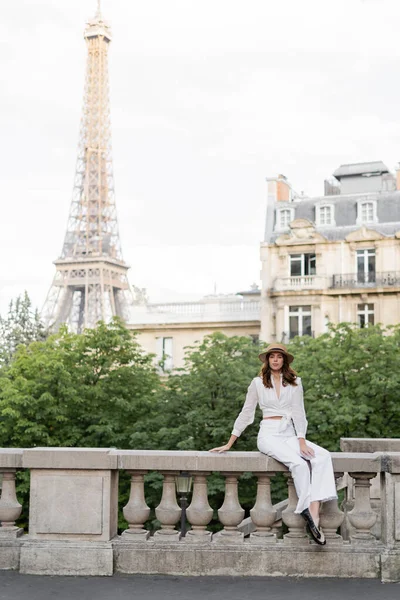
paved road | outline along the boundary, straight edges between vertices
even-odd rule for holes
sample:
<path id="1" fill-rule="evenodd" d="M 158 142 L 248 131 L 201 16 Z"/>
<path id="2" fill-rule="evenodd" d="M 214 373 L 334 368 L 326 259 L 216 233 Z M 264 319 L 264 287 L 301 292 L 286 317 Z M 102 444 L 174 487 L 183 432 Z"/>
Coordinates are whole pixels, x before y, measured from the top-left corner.
<path id="1" fill-rule="evenodd" d="M 346 597 L 356 600 L 400 600 L 400 584 L 381 584 L 379 580 L 355 579 L 332 579 L 324 578 L 316 579 L 253 577 L 249 578 L 233 577 L 192 577 L 117 575 L 110 577 L 54 577 L 23 575 L 13 572 L 4 572 L 0 573 L 0 600 L 7 600 L 232 600 L 322 600 L 341 600 Z"/>

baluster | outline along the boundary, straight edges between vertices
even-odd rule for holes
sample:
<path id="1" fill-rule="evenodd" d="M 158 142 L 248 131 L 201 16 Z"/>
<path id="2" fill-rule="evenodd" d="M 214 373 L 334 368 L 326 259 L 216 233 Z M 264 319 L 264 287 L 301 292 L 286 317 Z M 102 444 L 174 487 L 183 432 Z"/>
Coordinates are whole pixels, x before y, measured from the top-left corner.
<path id="1" fill-rule="evenodd" d="M 218 511 L 219 519 L 224 526 L 224 529 L 213 536 L 214 542 L 227 544 L 232 543 L 244 542 L 244 534 L 237 529 L 237 527 L 243 520 L 245 512 L 240 505 L 238 498 L 238 475 L 233 473 L 222 473 L 225 477 L 225 495 L 223 504 Z"/>
<path id="2" fill-rule="evenodd" d="M 163 473 L 164 477 L 163 484 L 163 489 L 161 501 L 159 505 L 155 510 L 156 517 L 161 522 L 161 530 L 156 531 L 153 537 L 154 541 L 166 542 L 178 542 L 180 538 L 180 532 L 174 529 L 176 524 L 179 520 L 181 515 L 181 509 L 178 504 L 176 498 L 175 477 L 178 472 L 169 472 Z"/>
<path id="3" fill-rule="evenodd" d="M 213 510 L 208 502 L 207 483 L 207 476 L 210 473 L 201 472 L 197 472 L 194 476 L 192 499 L 191 503 L 186 512 L 189 522 L 193 528 L 187 532 L 185 542 L 203 543 L 207 543 L 211 541 L 212 536 L 211 532 L 207 531 L 206 527 L 211 520 L 213 515 Z"/>
<path id="4" fill-rule="evenodd" d="M 342 524 L 345 517 L 344 513 L 339 508 L 337 498 L 329 501 L 322 503 L 320 513 L 320 524 L 325 536 L 326 540 L 329 540 L 330 545 L 333 542 L 341 544 L 343 543 L 343 539 L 341 535 L 337 534 L 337 530 Z M 335 473 L 335 480 L 344 475 L 343 473 Z"/>
<path id="5" fill-rule="evenodd" d="M 264 474 L 259 474 L 257 484 L 257 493 L 256 502 L 250 513 L 252 521 L 256 527 L 256 531 L 250 534 L 250 542 L 256 544 L 272 543 L 276 541 L 277 537 L 270 527 L 275 523 L 277 512 L 273 507 L 271 501 L 270 478 L 275 473 L 266 473 Z"/>
<path id="6" fill-rule="evenodd" d="M 282 537 L 284 537 L 284 542 L 295 544 L 306 545 L 310 543 L 305 529 L 305 523 L 303 518 L 301 515 L 294 512 L 298 502 L 298 498 L 296 492 L 293 479 L 289 473 L 284 473 L 285 476 L 288 482 L 288 506 L 282 513 L 282 519 L 290 531 Z"/>
<path id="7" fill-rule="evenodd" d="M 127 538 L 131 541 L 143 541 L 148 539 L 150 532 L 145 530 L 143 526 L 145 522 L 149 517 L 150 513 L 150 509 L 146 504 L 144 492 L 144 476 L 148 471 L 127 471 L 131 476 L 130 498 L 127 504 L 123 509 L 123 514 L 129 525 L 129 528 L 122 533 L 122 537 Z"/>
<path id="8" fill-rule="evenodd" d="M 18 501 L 16 495 L 16 488 L 15 484 L 16 476 L 16 469 L 1 470 L 2 478 L 2 491 L 0 501 L 0 520 L 1 524 L 0 533 L 0 537 L 18 537 L 23 534 L 23 529 L 16 526 L 15 522 L 19 517 L 22 511 L 22 506 Z"/>
<path id="9" fill-rule="evenodd" d="M 354 508 L 347 514 L 350 524 L 357 530 L 349 536 L 351 541 L 361 542 L 365 541 L 370 542 L 375 541 L 375 537 L 370 531 L 377 519 L 377 515 L 373 510 L 371 506 L 370 495 L 370 480 L 376 476 L 376 473 L 348 473 L 354 480 L 354 489 L 355 499 Z"/>

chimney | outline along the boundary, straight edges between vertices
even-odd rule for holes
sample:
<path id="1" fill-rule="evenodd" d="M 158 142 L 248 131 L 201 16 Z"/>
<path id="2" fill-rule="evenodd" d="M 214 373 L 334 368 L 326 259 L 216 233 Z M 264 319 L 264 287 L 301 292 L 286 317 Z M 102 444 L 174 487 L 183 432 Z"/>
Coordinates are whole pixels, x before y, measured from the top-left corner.
<path id="1" fill-rule="evenodd" d="M 280 173 L 277 177 L 271 178 L 267 178 L 268 188 L 268 198 L 275 202 L 280 201 L 284 202 L 288 202 L 292 201 L 292 191 L 291 186 L 285 176 Z"/>

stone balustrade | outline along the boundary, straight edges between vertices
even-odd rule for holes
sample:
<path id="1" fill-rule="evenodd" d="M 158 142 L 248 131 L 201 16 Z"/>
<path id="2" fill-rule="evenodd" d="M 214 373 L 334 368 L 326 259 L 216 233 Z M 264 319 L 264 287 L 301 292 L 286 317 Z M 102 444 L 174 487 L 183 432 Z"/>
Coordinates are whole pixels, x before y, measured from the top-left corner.
<path id="1" fill-rule="evenodd" d="M 224 453 L 68 448 L 37 448 L 24 450 L 0 450 L 0 473 L 3 479 L 0 501 L 0 568 L 17 569 L 24 573 L 53 574 L 111 575 L 115 571 L 130 573 L 277 575 L 360 577 L 381 577 L 382 581 L 400 581 L 400 452 L 347 452 L 331 453 L 338 487 L 345 495 L 343 504 L 334 499 L 323 504 L 320 522 L 327 540 L 326 546 L 317 546 L 306 534 L 303 519 L 294 512 L 297 500 L 292 478 L 284 465 L 258 452 L 230 452 Z M 189 530 L 185 538 L 180 535 L 181 510 L 175 488 L 175 475 L 187 471 L 193 478 L 193 488 L 187 514 Z M 25 533 L 16 525 L 22 509 L 16 495 L 15 481 L 16 471 L 30 469 L 29 530 Z M 249 472 L 257 478 L 257 493 L 249 516 L 239 502 L 238 481 L 242 474 Z M 130 475 L 130 496 L 122 511 L 129 526 L 118 536 L 118 478 L 120 470 Z M 225 477 L 225 495 L 220 507 L 213 511 L 208 499 L 207 478 L 216 471 Z M 163 477 L 162 494 L 158 506 L 149 506 L 146 497 L 146 473 L 157 472 Z M 283 472 L 287 478 L 288 499 L 277 507 L 271 503 L 271 481 L 277 473 Z M 378 476 L 381 489 L 379 530 L 377 534 L 377 513 L 371 503 L 370 482 Z M 146 525 L 153 509 L 160 526 L 155 532 L 150 532 Z M 219 531 L 212 533 L 210 523 L 220 522 Z M 251 527 L 243 527 L 244 517 L 251 518 Z"/>

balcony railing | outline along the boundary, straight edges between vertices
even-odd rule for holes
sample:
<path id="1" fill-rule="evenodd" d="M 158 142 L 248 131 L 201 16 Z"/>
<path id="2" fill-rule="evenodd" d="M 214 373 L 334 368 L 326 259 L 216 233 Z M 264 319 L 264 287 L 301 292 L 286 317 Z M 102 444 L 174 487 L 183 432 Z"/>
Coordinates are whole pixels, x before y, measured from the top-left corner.
<path id="1" fill-rule="evenodd" d="M 243 321 L 247 321 L 260 320 L 261 308 L 261 304 L 259 300 L 212 300 L 206 299 L 208 301 L 172 303 L 160 303 L 148 304 L 131 312 L 129 324 L 142 323 L 173 323 L 196 322 Z"/>
<path id="2" fill-rule="evenodd" d="M 333 275 L 332 288 L 361 288 L 369 287 L 367 288 L 386 287 L 395 287 L 400 286 L 400 272 L 389 271 L 391 272 L 367 273 L 337 274 Z"/>
<path id="3" fill-rule="evenodd" d="M 331 289 L 346 288 L 366 288 L 389 287 L 400 287 L 400 272 L 390 271 L 391 272 L 369 273 L 334 274 L 331 279 L 327 277 L 313 275 L 303 276 L 294 276 L 286 278 L 277 278 L 273 285 L 273 291 L 299 290 L 309 290 L 326 289 L 330 287 Z"/>
<path id="4" fill-rule="evenodd" d="M 0 449 L 0 474 L 3 478 L 0 506 L 0 569 L 19 569 L 22 573 L 85 575 L 110 575 L 115 571 L 127 573 L 190 575 L 284 575 L 342 577 L 379 577 L 384 581 L 400 581 L 400 453 L 395 450 L 380 452 L 340 452 L 331 454 L 338 489 L 345 496 L 341 506 L 336 499 L 324 502 L 319 521 L 328 541 L 325 547 L 316 547 L 306 535 L 303 518 L 294 512 L 297 498 L 292 478 L 286 466 L 259 452 L 228 452 L 221 454 L 191 451 L 161 451 L 73 448 Z M 176 497 L 175 476 L 181 472 L 189 473 L 194 481 L 187 516 L 191 528 L 183 538 L 179 526 L 182 511 Z M 25 533 L 16 525 L 22 509 L 16 495 L 16 470 L 30 469 L 29 532 Z M 239 501 L 238 480 L 245 473 L 251 472 L 257 479 L 257 490 L 249 522 Z M 129 526 L 121 535 L 117 535 L 118 509 L 118 477 L 120 469 L 130 475 L 130 496 L 122 512 Z M 209 504 L 207 478 L 217 471 L 225 478 L 225 495 L 221 506 L 215 513 Z M 287 500 L 277 506 L 271 503 L 270 480 L 283 471 L 287 481 Z M 146 491 L 154 486 L 154 472 L 162 476 L 162 496 L 155 506 L 147 506 Z M 379 506 L 371 503 L 370 480 L 378 482 Z M 160 527 L 155 532 L 148 531 L 148 519 L 154 513 Z M 213 517 L 219 521 L 221 530 L 215 534 L 208 528 Z M 316 557 L 316 553 L 326 553 L 325 557 Z"/>
<path id="5" fill-rule="evenodd" d="M 293 276 L 286 278 L 277 278 L 274 283 L 273 288 L 274 291 L 296 290 L 319 289 L 325 289 L 328 285 L 328 279 L 325 277 L 314 275 L 306 275 L 302 276 Z"/>

